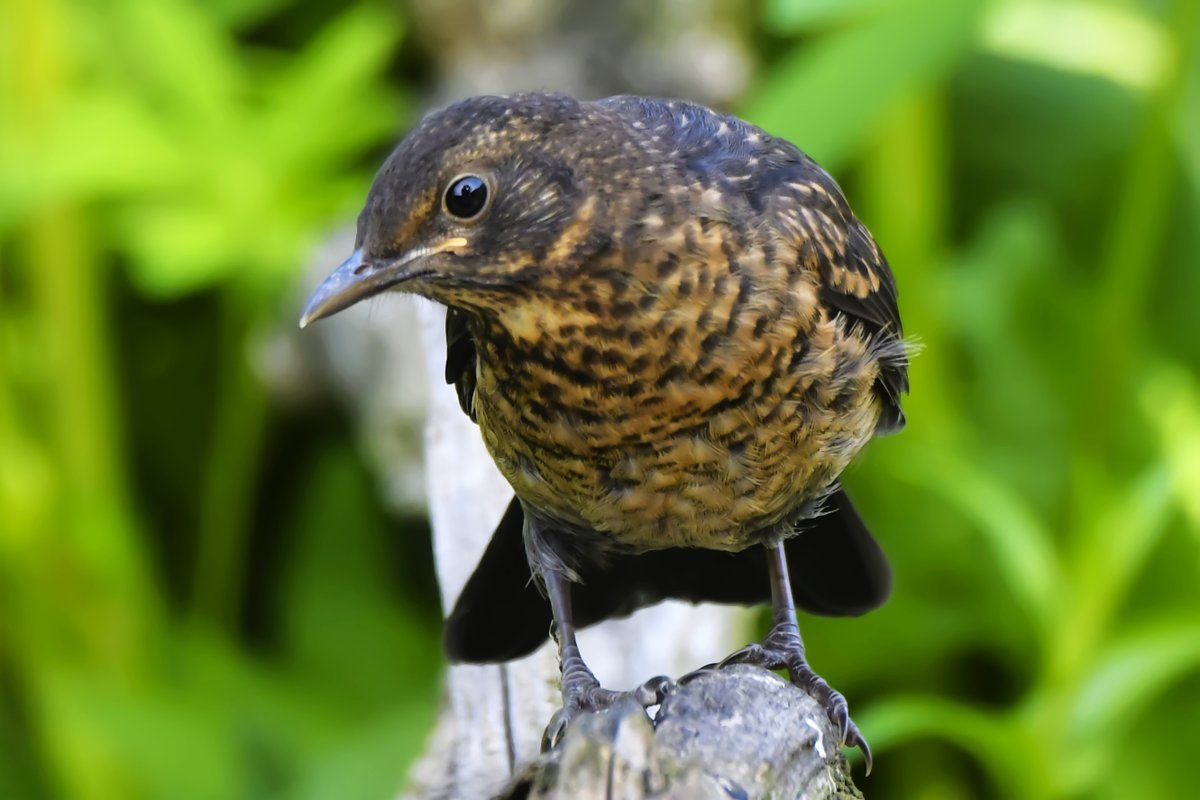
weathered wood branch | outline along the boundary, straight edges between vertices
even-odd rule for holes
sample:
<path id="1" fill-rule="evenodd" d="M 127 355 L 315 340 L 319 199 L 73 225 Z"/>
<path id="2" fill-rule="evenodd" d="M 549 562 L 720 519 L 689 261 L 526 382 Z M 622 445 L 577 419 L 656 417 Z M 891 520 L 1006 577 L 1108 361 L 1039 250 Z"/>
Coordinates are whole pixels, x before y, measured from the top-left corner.
<path id="1" fill-rule="evenodd" d="M 828 800 L 862 797 L 854 785 L 828 717 L 815 700 L 774 674 L 755 667 L 738 666 L 698 677 L 663 702 L 654 723 L 634 701 L 576 719 L 558 747 L 525 768 L 497 800 L 603 800 L 607 798 L 701 800 L 708 798 L 796 798 L 800 800 Z"/>

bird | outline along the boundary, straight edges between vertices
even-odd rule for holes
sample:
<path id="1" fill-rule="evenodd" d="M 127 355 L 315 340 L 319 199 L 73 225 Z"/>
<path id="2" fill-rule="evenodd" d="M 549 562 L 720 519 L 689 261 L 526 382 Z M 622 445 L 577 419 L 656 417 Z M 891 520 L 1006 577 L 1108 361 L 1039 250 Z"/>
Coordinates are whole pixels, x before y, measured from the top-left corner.
<path id="1" fill-rule="evenodd" d="M 744 663 L 782 671 L 821 703 L 845 745 L 871 753 L 842 696 L 808 665 L 795 608 L 826 616 L 859 615 L 883 605 L 892 590 L 889 562 L 839 482 L 840 475 L 871 438 L 903 429 L 910 349 L 902 330 L 895 279 L 881 250 L 832 177 L 796 146 L 734 116 L 692 102 L 625 95 L 587 101 L 554 92 L 469 97 L 425 115 L 379 168 L 358 218 L 354 252 L 311 294 L 300 327 L 387 291 L 418 295 L 446 306 L 446 379 L 479 429 L 491 458 L 516 493 L 445 623 L 444 645 L 452 662 L 503 662 L 532 652 L 551 635 L 558 643 L 563 705 L 547 726 L 542 746 L 554 747 L 573 718 L 631 696 L 648 708 L 676 687 L 663 676 L 625 693 L 601 687 L 578 650 L 577 629 L 668 599 L 772 605 L 772 624 L 765 638 L 704 669 Z"/>

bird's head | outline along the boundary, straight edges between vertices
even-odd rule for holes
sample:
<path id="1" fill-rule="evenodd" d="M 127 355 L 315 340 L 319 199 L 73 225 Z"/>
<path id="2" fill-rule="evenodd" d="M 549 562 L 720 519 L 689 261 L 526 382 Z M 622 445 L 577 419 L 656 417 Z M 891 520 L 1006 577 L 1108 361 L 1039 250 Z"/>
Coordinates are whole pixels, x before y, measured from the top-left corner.
<path id="1" fill-rule="evenodd" d="M 427 116 L 390 155 L 375 179 L 358 222 L 355 251 L 312 295 L 302 315 L 301 327 L 389 289 L 419 294 L 450 305 L 472 307 L 547 277 L 556 265 L 604 241 L 606 196 L 621 185 L 620 175 L 632 157 L 628 139 L 615 121 L 593 105 L 560 95 L 520 94 L 511 97 L 472 97 Z"/>

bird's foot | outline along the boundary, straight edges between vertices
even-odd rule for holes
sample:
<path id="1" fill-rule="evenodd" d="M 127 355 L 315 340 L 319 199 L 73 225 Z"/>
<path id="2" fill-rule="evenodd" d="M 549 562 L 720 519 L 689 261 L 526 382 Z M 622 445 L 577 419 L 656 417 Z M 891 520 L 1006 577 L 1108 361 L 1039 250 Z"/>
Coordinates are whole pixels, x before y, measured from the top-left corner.
<path id="1" fill-rule="evenodd" d="M 808 665 L 797 626 L 790 622 L 781 622 L 774 625 L 762 643 L 749 644 L 715 664 L 710 664 L 680 678 L 680 684 L 689 682 L 702 674 L 736 664 L 752 665 L 771 670 L 786 670 L 793 684 L 802 689 L 821 704 L 839 735 L 841 743 L 849 747 L 858 747 L 863 753 L 868 775 L 872 765 L 872 757 L 869 745 L 850 716 L 847 703 L 843 695 L 835 690 Z"/>
<path id="2" fill-rule="evenodd" d="M 543 752 L 557 746 L 571 721 L 581 713 L 602 711 L 622 702 L 635 702 L 644 709 L 661 703 L 675 689 L 676 683 L 666 676 L 657 676 L 630 691 L 616 691 L 603 688 L 575 651 L 564 654 L 562 665 L 562 685 L 563 707 L 554 714 L 544 732 L 541 746 Z"/>
<path id="3" fill-rule="evenodd" d="M 653 678 L 631 691 L 615 691 L 602 688 L 597 684 L 582 690 L 568 697 L 564 689 L 564 705 L 552 717 L 543 734 L 541 749 L 546 752 L 559 744 L 569 724 L 581 713 L 602 711 L 622 702 L 634 702 L 644 709 L 661 704 L 675 686 L 674 681 L 664 675 Z"/>

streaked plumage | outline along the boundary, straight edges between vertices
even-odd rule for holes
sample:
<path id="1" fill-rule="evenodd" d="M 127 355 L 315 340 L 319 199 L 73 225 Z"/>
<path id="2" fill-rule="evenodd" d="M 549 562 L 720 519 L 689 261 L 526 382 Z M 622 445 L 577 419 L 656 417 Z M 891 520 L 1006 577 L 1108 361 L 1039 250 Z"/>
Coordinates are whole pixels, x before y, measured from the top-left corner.
<path id="1" fill-rule="evenodd" d="M 489 661 L 526 653 L 541 640 L 551 608 L 529 585 L 530 568 L 554 586 L 562 579 L 574 581 L 575 621 L 586 624 L 667 597 L 749 603 L 769 597 L 767 583 L 751 576 L 763 564 L 750 545 L 785 543 L 797 603 L 819 613 L 860 613 L 884 601 L 890 583 L 885 559 L 836 483 L 840 473 L 873 435 L 899 430 L 905 422 L 898 399 L 907 389 L 907 363 L 893 277 L 884 258 L 830 176 L 792 145 L 730 116 L 688 103 L 617 97 L 586 104 L 558 94 L 469 99 L 427 117 L 384 164 L 361 215 L 356 256 L 312 300 L 305 319 L 325 315 L 392 285 L 447 304 L 447 377 L 517 497 L 448 623 L 447 644 L 452 657 Z M 445 204 L 449 185 L 468 174 L 491 193 L 477 219 L 456 220 Z"/>

